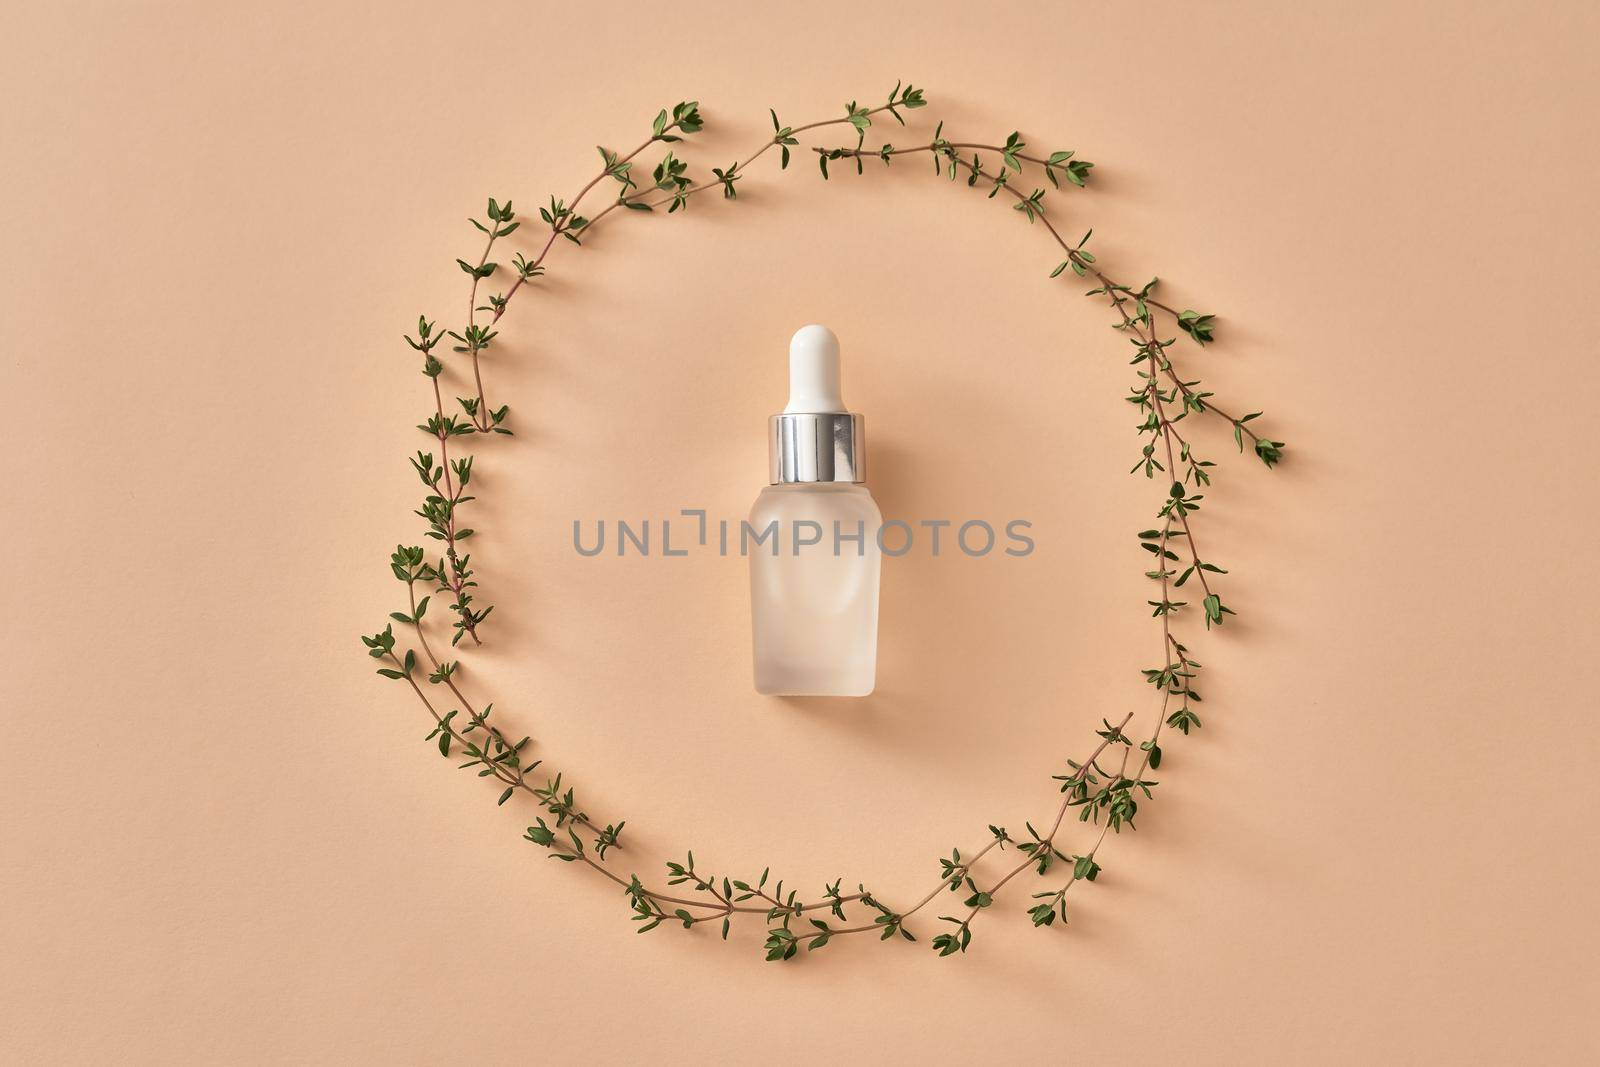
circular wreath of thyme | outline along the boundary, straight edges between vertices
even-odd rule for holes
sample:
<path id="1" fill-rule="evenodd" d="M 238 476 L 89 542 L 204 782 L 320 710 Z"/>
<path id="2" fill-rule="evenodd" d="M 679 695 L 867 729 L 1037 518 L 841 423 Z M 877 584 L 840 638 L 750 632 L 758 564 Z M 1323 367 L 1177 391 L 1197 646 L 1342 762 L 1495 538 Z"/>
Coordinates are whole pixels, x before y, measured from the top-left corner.
<path id="1" fill-rule="evenodd" d="M 1100 874 L 1099 853 L 1108 833 L 1133 828 L 1141 797 L 1151 798 L 1167 728 L 1186 735 L 1201 725 L 1195 681 L 1200 668 L 1178 636 L 1176 622 L 1198 615 L 1208 631 L 1234 613 L 1218 591 L 1223 569 L 1200 551 L 1194 528 L 1214 463 L 1198 456 L 1179 425 L 1192 416 L 1221 419 L 1231 426 L 1235 443 L 1271 468 L 1281 457 L 1284 443 L 1261 436 L 1252 424 L 1260 412 L 1232 416 L 1178 369 L 1171 351 L 1180 333 L 1202 348 L 1214 340 L 1215 316 L 1172 307 L 1153 297 L 1156 279 L 1135 288 L 1108 277 L 1087 245 L 1092 231 L 1071 242 L 1052 223 L 1043 186 L 1024 178 L 1036 174 L 1056 189 L 1085 186 L 1094 165 L 1065 150 L 1037 156 L 1014 131 L 1000 145 L 949 140 L 940 124 L 927 144 L 867 146 L 876 118 L 926 106 L 922 89 L 898 82 L 883 105 L 847 104 L 844 116 L 788 127 L 771 111 L 773 133 L 745 160 L 710 170 L 715 180 L 696 184 L 674 145 L 703 128 L 702 112 L 693 100 L 659 112 L 644 143 L 622 154 L 600 146 L 601 170 L 569 200 L 552 199 L 537 212 L 546 232 L 533 255 L 518 250 L 507 272 L 489 256 L 523 225 L 509 201 L 488 200 L 484 219 L 469 220 L 485 239 L 478 257 L 456 262 L 470 280 L 468 313 L 460 330 L 442 330 L 424 316 L 406 342 L 420 357 L 434 404 L 419 428 L 433 443 L 409 460 L 427 491 L 418 514 L 440 553 L 400 545 L 391 556 L 392 571 L 406 589 L 407 610 L 391 613 L 392 624 L 362 640 L 383 676 L 408 685 L 432 718 L 436 749 L 499 787 L 498 804 L 525 792 L 546 812 L 524 834 L 554 859 L 588 868 L 621 888 L 641 933 L 668 923 L 688 928 L 717 921 L 726 940 L 735 916 L 754 915 L 766 921 L 765 959 L 780 962 L 854 933 L 916 941 L 910 921 L 942 895 L 954 900 L 930 946 L 942 957 L 967 951 L 974 922 L 1018 876 L 1030 870 L 1042 880 L 1026 912 L 1038 928 L 1066 921 L 1068 893 Z M 474 455 L 462 455 L 462 439 L 511 433 L 507 405 L 492 406 L 485 393 L 482 363 L 512 298 L 539 279 L 559 239 L 579 246 L 600 222 L 620 212 L 677 212 L 708 188 L 732 200 L 751 166 L 777 148 L 780 168 L 787 169 L 804 133 L 848 124 L 857 133 L 855 147 L 809 146 L 825 180 L 831 163 L 855 166 L 926 152 L 936 173 L 1007 200 L 1027 223 L 1038 223 L 1061 250 L 1051 278 L 1070 272 L 1106 304 L 1130 344 L 1135 380 L 1126 399 L 1139 414 L 1142 448 L 1131 470 L 1162 486 L 1153 524 L 1136 534 L 1159 598 L 1147 601 L 1160 632 L 1160 655 L 1142 675 L 1160 696 L 1149 731 L 1131 732 L 1132 711 L 1097 730 L 1098 743 L 1054 777 L 1063 796 L 1052 815 L 1020 836 L 991 824 L 982 847 L 941 858 L 934 888 L 915 902 L 890 902 L 861 885 L 846 893 L 839 878 L 806 896 L 766 871 L 743 879 L 714 874 L 692 854 L 666 864 L 664 888 L 618 870 L 624 824 L 590 816 L 560 774 L 532 777 L 543 761 L 528 758 L 529 737 L 515 741 L 463 692 L 461 660 L 442 656 L 428 636 L 441 614 L 427 615 L 434 596 L 447 602 L 451 656 L 461 644 L 478 645 L 493 607 L 481 606 L 462 512 L 471 501 Z M 469 390 L 448 413 L 440 383 L 445 366 L 435 351 L 446 339 Z M 978 882 L 974 866 L 994 849 L 1017 851 L 1017 861 L 992 881 Z M 1059 843 L 1068 814 L 1094 827 L 1076 854 Z M 598 185 L 618 186 L 591 218 L 579 212 Z M 1199 611 L 1173 596 L 1192 581 L 1199 587 Z M 660 145 L 662 155 L 645 177 L 640 155 Z M 510 275 L 504 291 L 482 296 L 483 282 Z M 398 643 L 393 622 L 409 629 L 415 647 Z"/>

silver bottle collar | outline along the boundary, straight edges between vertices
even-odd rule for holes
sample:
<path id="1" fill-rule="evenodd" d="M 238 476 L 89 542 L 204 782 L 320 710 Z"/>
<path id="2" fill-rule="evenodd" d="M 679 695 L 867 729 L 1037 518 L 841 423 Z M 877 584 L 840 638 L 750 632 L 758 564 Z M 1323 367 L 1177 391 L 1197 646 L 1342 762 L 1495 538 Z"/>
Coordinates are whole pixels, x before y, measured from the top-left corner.
<path id="1" fill-rule="evenodd" d="M 789 413 L 771 416 L 769 420 L 769 480 L 772 485 L 822 482 L 843 483 L 860 483 L 865 481 L 865 460 L 864 417 L 853 413 Z"/>

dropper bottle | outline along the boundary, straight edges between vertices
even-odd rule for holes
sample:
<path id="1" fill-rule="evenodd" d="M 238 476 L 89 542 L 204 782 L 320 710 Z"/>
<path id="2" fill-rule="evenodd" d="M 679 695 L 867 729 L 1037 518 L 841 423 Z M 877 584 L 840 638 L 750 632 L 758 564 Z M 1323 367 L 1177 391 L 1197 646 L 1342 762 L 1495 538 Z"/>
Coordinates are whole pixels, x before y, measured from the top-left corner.
<path id="1" fill-rule="evenodd" d="M 764 695 L 867 696 L 875 684 L 881 554 L 878 539 L 882 516 L 865 484 L 864 417 L 849 412 L 842 399 L 839 346 L 834 332 L 821 325 L 806 325 L 793 336 L 790 346 L 790 396 L 784 412 L 769 419 L 770 484 L 759 494 L 741 542 L 750 562 L 755 688 Z"/>

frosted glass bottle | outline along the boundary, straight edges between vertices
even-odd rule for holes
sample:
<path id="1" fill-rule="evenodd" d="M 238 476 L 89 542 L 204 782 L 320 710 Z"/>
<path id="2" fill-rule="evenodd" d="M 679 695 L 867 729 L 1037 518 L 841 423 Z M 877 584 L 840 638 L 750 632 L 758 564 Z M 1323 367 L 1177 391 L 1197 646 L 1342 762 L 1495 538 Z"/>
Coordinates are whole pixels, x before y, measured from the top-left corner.
<path id="1" fill-rule="evenodd" d="M 875 685 L 881 555 L 878 543 L 881 514 L 865 485 L 864 420 L 846 409 L 841 398 L 838 341 L 826 327 L 812 325 L 797 331 L 790 347 L 790 401 L 784 412 L 770 419 L 770 482 L 754 503 L 744 546 L 750 565 L 754 675 L 756 691 L 770 695 L 867 696 Z"/>
<path id="2" fill-rule="evenodd" d="M 776 556 L 767 547 L 753 548 L 750 558 L 755 687 L 760 694 L 782 695 L 865 696 L 874 691 L 881 559 L 877 539 L 882 517 L 869 491 L 861 484 L 817 483 L 771 485 L 761 492 L 751 512 L 750 525 L 758 533 L 776 521 Z"/>

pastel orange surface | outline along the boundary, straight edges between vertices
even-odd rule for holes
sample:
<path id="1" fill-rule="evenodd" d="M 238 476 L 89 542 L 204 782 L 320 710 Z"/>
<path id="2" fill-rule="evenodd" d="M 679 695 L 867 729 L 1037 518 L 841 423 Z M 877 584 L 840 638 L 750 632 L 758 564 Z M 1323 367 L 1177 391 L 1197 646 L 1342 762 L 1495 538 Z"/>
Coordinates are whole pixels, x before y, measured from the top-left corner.
<path id="1" fill-rule="evenodd" d="M 0 1058 L 10 1062 L 924 1062 L 954 1050 L 973 1062 L 1593 1062 L 1596 1057 L 1595 525 L 1597 9 L 1591 4 L 1042 4 L 1015 10 L 930 1 L 623 10 L 535 4 L 35 4 L 1 13 L 0 107 L 6 572 L 0 790 Z M 1094 160 L 1092 188 L 1050 194 L 1052 216 L 1130 281 L 1160 274 L 1170 301 L 1220 315 L 1216 347 L 1179 346 L 1185 368 L 1291 445 L 1279 471 L 1233 456 L 1224 426 L 1194 431 L 1221 465 L 1202 533 L 1241 615 L 1196 648 L 1209 671 L 1202 733 L 1173 741 L 1137 833 L 1112 841 L 1067 930 L 1029 927 L 1023 878 L 955 961 L 913 946 L 841 941 L 787 969 L 761 962 L 758 927 L 633 935 L 621 894 L 519 840 L 533 813 L 439 759 L 411 697 L 373 675 L 357 639 L 401 605 L 385 556 L 420 535 L 407 456 L 431 403 L 400 336 L 421 312 L 459 326 L 473 215 L 491 194 L 526 211 L 587 181 L 606 147 L 633 147 L 660 106 L 700 99 L 709 128 L 684 150 L 704 177 L 768 135 L 767 107 L 797 125 L 885 95 L 898 77 L 926 86 L 933 105 L 889 138 L 1024 139 Z M 731 204 L 708 194 L 683 216 L 613 219 L 514 303 L 486 370 L 520 433 L 480 450 L 476 554 L 494 616 L 464 678 L 607 818 L 627 818 L 631 860 L 647 873 L 686 847 L 719 872 L 774 870 L 812 890 L 838 876 L 900 902 L 931 888 L 938 856 L 1052 811 L 1056 774 L 1104 718 L 1151 709 L 1136 672 L 1158 655 L 1136 541 L 1156 498 L 1138 477 L 1127 345 L 1018 213 L 932 177 L 924 159 L 822 182 L 805 155 L 785 174 L 764 158 Z M 744 515 L 764 479 L 765 418 L 783 404 L 788 335 L 815 320 L 843 338 L 849 401 L 869 418 L 874 492 L 886 515 L 1033 519 L 1039 549 L 1028 560 L 909 557 L 885 566 L 878 693 L 862 702 L 772 701 L 750 691 L 745 564 L 736 559 L 580 559 L 569 545 L 572 518 Z"/>

